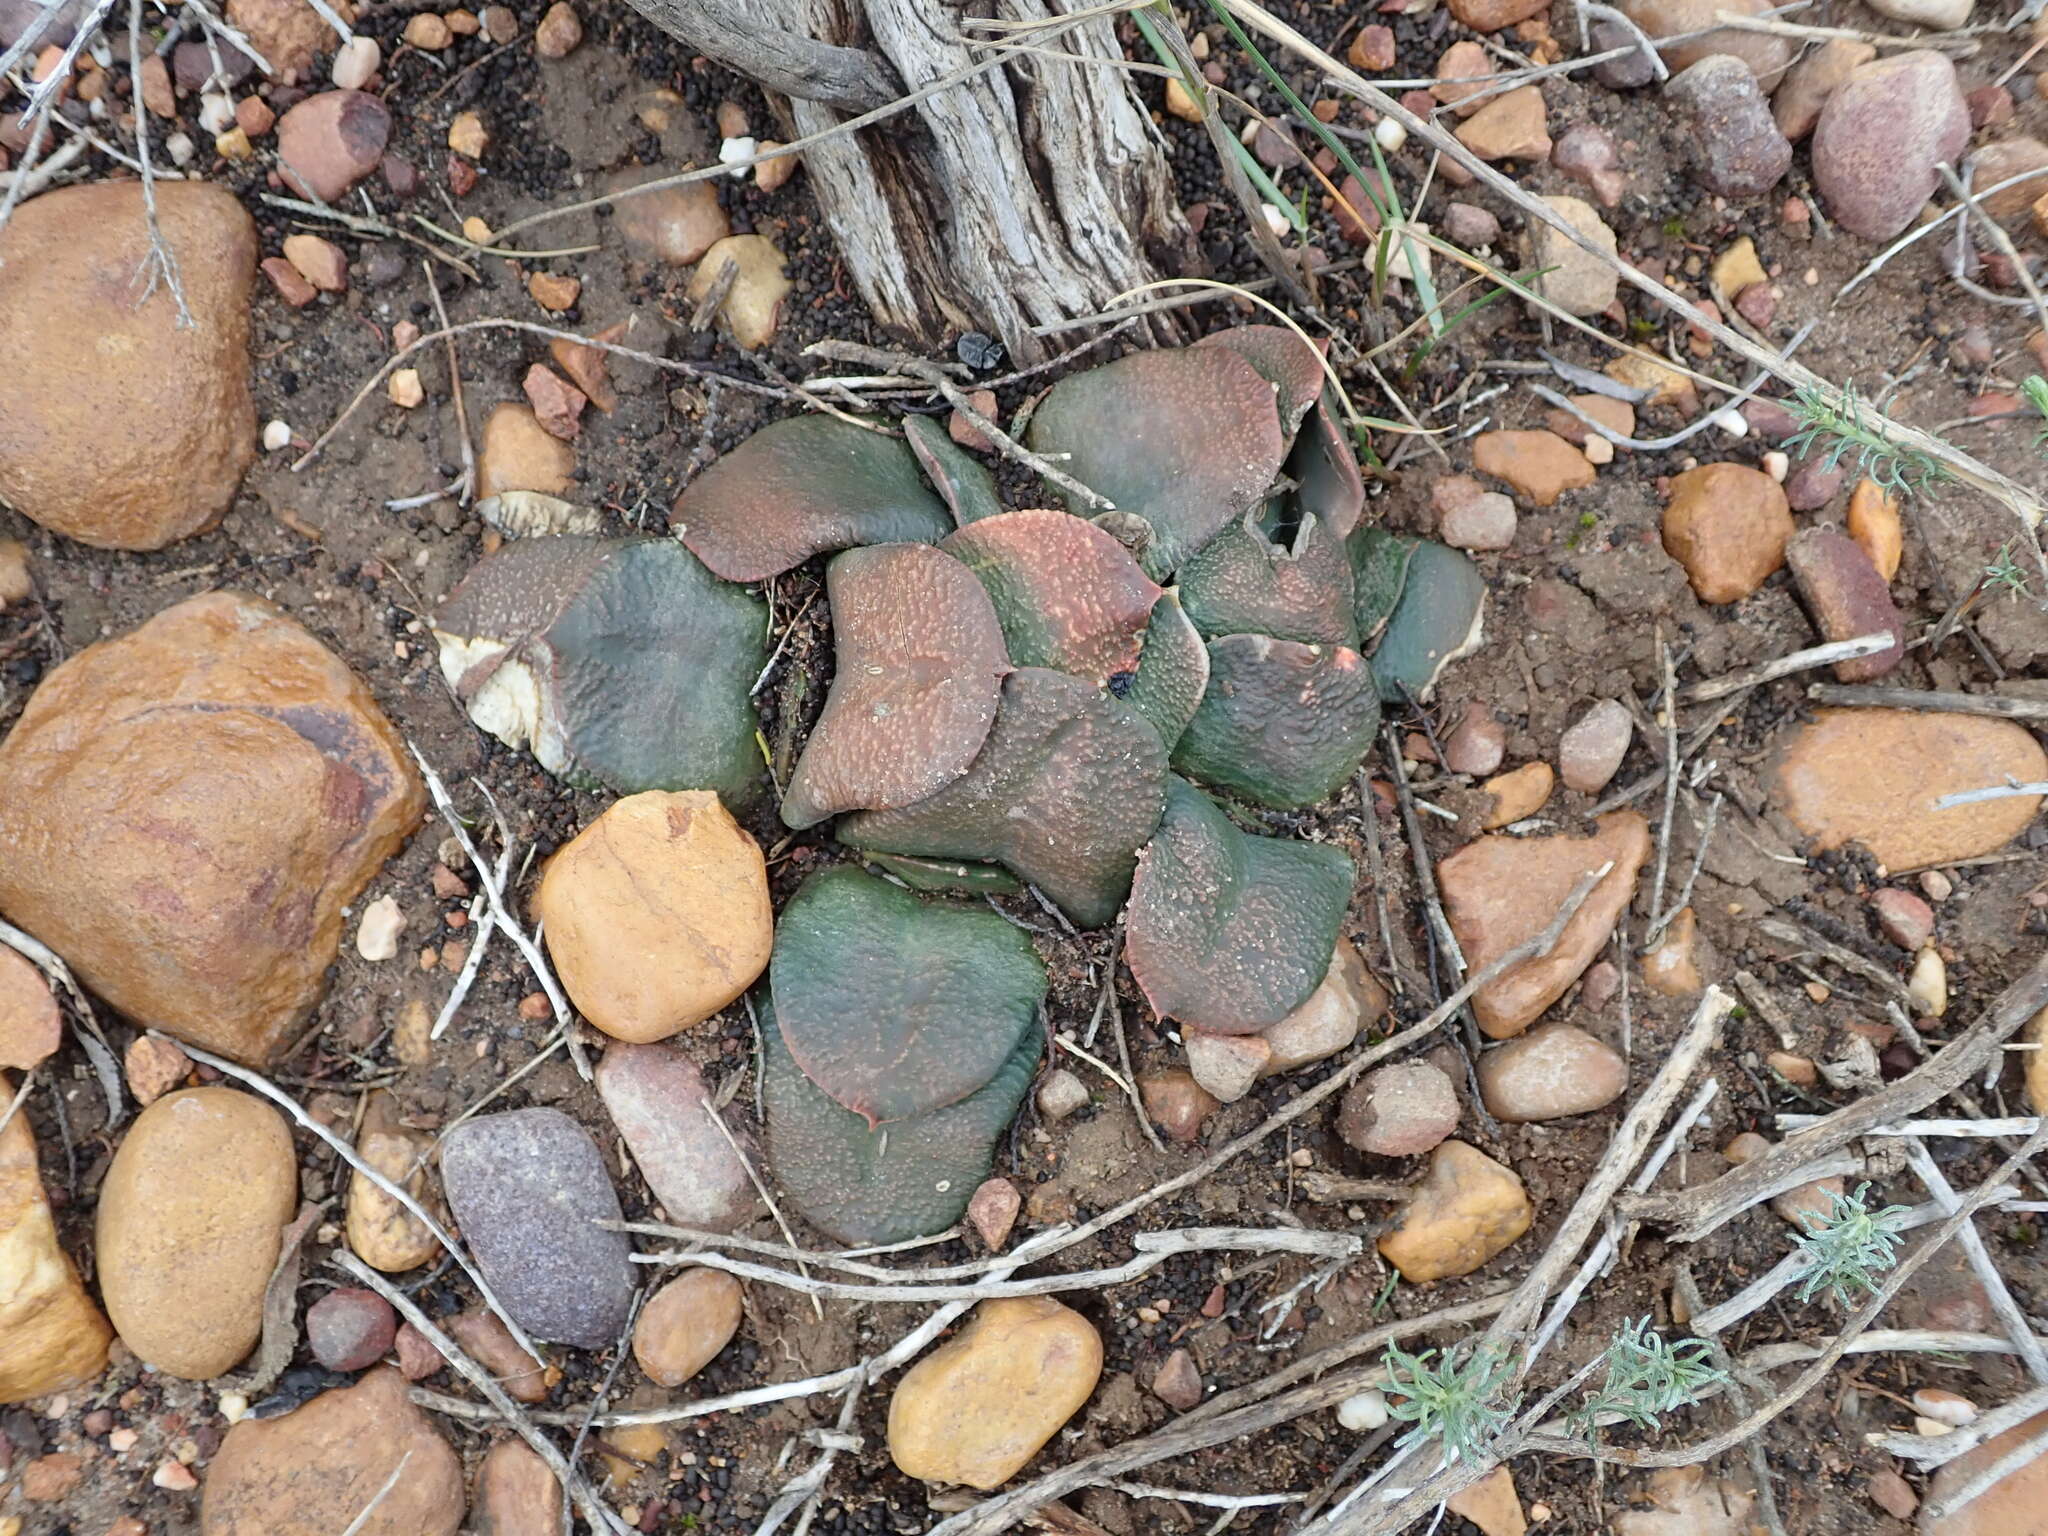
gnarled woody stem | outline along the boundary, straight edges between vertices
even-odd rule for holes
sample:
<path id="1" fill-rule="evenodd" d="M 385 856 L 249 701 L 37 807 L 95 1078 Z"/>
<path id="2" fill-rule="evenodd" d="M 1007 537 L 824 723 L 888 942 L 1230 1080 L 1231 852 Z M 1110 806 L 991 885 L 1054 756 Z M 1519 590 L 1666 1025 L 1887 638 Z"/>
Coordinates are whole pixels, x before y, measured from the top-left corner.
<path id="1" fill-rule="evenodd" d="M 1010 0 L 1005 17 L 1054 24 L 1027 34 L 1033 49 L 928 98 L 896 119 L 806 150 L 811 187 L 857 289 L 882 324 L 929 347 L 971 328 L 997 335 L 1020 363 L 1038 362 L 1049 348 L 1033 330 L 1096 312 L 1130 288 L 1185 269 L 1194 248 L 1156 132 L 1113 64 L 1123 59 L 1110 16 L 1061 21 L 1070 0 Z M 776 93 L 795 134 L 808 135 L 985 60 L 989 54 L 963 22 L 986 5 L 957 8 L 937 0 L 631 0 L 654 24 Z M 1159 341 L 1178 340 L 1177 321 L 1163 315 L 1152 320 Z M 1111 63 L 1061 63 L 1056 50 Z"/>

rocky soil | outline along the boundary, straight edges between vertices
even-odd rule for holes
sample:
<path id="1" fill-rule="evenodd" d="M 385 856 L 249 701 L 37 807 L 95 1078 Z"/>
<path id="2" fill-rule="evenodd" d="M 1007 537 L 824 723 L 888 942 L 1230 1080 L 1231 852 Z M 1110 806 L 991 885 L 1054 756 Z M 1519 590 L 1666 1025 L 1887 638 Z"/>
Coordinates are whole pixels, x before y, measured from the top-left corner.
<path id="1" fill-rule="evenodd" d="M 1135 1229 L 1295 1225 L 1369 1240 L 1320 1290 L 1301 1254 L 1183 1253 L 1134 1282 L 984 1303 L 841 1423 L 838 1395 L 796 1396 L 648 1423 L 632 1416 L 841 1369 L 910 1333 L 929 1306 L 809 1298 L 708 1267 L 647 1271 L 619 1218 L 774 1243 L 747 990 L 768 958 L 774 911 L 838 845 L 703 792 L 612 800 L 478 730 L 432 632 L 486 633 L 449 595 L 485 552 L 535 532 L 667 532 L 677 492 L 750 432 L 798 408 L 788 380 L 832 373 L 805 346 L 874 335 L 789 159 L 521 228 L 508 258 L 473 243 L 532 215 L 794 135 L 774 104 L 619 8 L 561 2 L 443 13 L 368 2 L 345 47 L 300 0 L 234 0 L 224 11 L 272 67 L 211 55 L 198 27 L 80 56 L 52 141 L 88 146 L 0 235 L 0 917 L 62 958 L 83 991 L 0 945 L 0 1535 L 231 1536 L 557 1530 L 562 1486 L 447 1356 L 458 1351 L 566 1446 L 602 1398 L 578 1464 L 631 1529 L 749 1529 L 840 1430 L 814 1531 L 923 1532 L 986 1491 L 1144 1434 L 1376 1324 L 1498 1294 L 1528 1271 L 1711 984 L 1741 1001 L 1704 1065 L 1720 1087 L 1653 1189 L 1699 1186 L 1952 1041 L 2044 952 L 2048 835 L 2035 793 L 1935 807 L 1941 796 L 2048 779 L 2048 583 L 2012 511 L 1910 461 L 1802 452 L 1782 389 L 1732 408 L 1671 364 L 1741 387 L 1748 369 L 1516 205 L 1289 64 L 1318 121 L 1381 144 L 1413 218 L 1538 286 L 1553 312 L 1503 297 L 1423 346 L 1414 278 L 1352 265 L 1378 216 L 1301 124 L 1254 134 L 1253 153 L 1304 207 L 1335 361 L 1362 409 L 1432 430 L 1376 434 L 1367 518 L 1471 552 L 1489 586 L 1483 642 L 1395 723 L 1400 750 L 1312 812 L 1244 812 L 1247 824 L 1341 847 L 1361 872 L 1329 976 L 1299 1011 L 1252 1037 L 1185 1031 L 1119 992 L 1138 1113 L 1092 1050 L 1053 1049 L 959 1235 L 904 1262 L 959 1265 L 1102 1212 L 1190 1167 L 1436 1004 L 1455 975 L 1431 902 L 1473 969 L 1533 938 L 1587 885 L 1555 946 L 1479 989 L 1470 1017 L 1187 1189 L 1057 1257 L 1056 1271 L 1123 1264 Z M 1672 291 L 2038 492 L 2048 478 L 2022 381 L 2048 370 L 2046 319 L 2019 266 L 2048 250 L 2048 34 L 1992 0 L 1836 0 L 1737 31 L 1702 0 L 1629 0 L 1627 17 L 1668 45 L 1658 75 L 1618 22 L 1593 23 L 1601 65 L 1486 88 L 1473 78 L 1579 58 L 1577 23 L 1524 0 L 1307 5 L 1276 11 Z M 2025 1367 L 1990 1351 L 1854 1355 L 1759 1441 L 1786 1532 L 1893 1532 L 2041 1425 L 2022 1426 L 1930 1475 L 1865 1436 L 1957 1424 L 2027 1389 Z M 1458 1496 L 1440 1530 L 1733 1534 L 1761 1523 L 1755 1463 L 1741 1452 L 1649 1475 L 1530 1455 Z M 1650 1224 L 1572 1313 L 1533 1382 L 1553 1386 L 1634 1317 L 1682 1334 L 1679 1267 L 1715 1302 L 1775 1265 L 1825 1193 L 1805 1185 L 1687 1245 Z M 1375 1391 L 1134 1474 L 1207 1494 L 1339 1493 L 1398 1425 Z M 743 768 L 788 773 L 824 698 L 833 639 L 816 563 L 758 587 L 775 639 Z M 1210 275 L 1247 283 L 1265 275 L 1187 92 L 1143 78 Z M 1111 931 L 1067 932 L 1027 897 L 999 897 L 1051 972 L 1050 1030 L 1080 1047 L 1118 962 Z M 1949 1252 L 1914 1276 L 1884 1326 L 2003 1335 L 1994 1296 Z M 1070 1531 L 1201 1531 L 1217 1510 L 1103 1487 L 1070 1495 Z M 544 942 L 593 1073 L 553 1049 L 557 1005 L 499 927 L 466 838 Z M 1983 1217 L 1987 1256 L 2029 1320 L 2048 1315 L 2038 1211 Z M 2046 1458 L 1932 1527 L 1948 1536 L 2038 1531 Z M 2045 1049 L 2018 1058 L 1930 1114 L 2048 1111 Z M 1724 1335 L 1735 1357 L 1836 1331 L 1839 1314 L 1787 1292 Z M 140 184 L 107 154 L 141 116 L 169 178 L 154 193 L 184 312 L 155 272 Z M 2006 239 L 1944 226 L 1838 297 L 1887 244 L 1953 201 L 1939 167 L 1959 165 Z M 1254 65 L 1218 25 L 1190 29 L 1208 78 L 1277 111 Z M 1805 647 L 1874 634 L 1864 653 L 1773 681 L 1687 692 Z M 1000 420 L 1044 386 L 972 340 L 958 350 Z M 1930 1136 L 1929 1156 L 1959 1191 L 1996 1166 L 1996 1141 Z M 1929 1198 L 1905 1157 L 1876 1150 L 1853 1177 L 1902 1205 Z M 1721 1402 L 1674 1414 L 1663 1435 L 1698 1441 L 1732 1420 Z M 1898 709 L 1808 694 L 1813 684 L 1896 688 Z M 25 162 L 17 94 L 0 125 L 0 172 Z M 1239 1509 L 1231 1530 L 1291 1531 L 1293 1510 Z M 1209 299 L 1184 311 L 1191 335 L 1237 317 Z M 1036 504 L 1028 476 L 999 464 L 1014 505 Z M 0 0 L 0 45 L 35 9 Z M 1433 257 L 1440 292 L 1471 275 Z"/>

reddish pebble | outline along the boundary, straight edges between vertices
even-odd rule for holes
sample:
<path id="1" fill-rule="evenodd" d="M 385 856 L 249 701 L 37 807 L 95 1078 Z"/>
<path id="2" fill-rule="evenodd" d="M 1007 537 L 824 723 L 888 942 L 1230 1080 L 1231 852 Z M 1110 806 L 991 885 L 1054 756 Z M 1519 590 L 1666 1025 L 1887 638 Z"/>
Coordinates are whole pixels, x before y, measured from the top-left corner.
<path id="1" fill-rule="evenodd" d="M 1977 395 L 1968 403 L 1966 410 L 1972 418 L 1982 418 L 2012 413 L 2020 410 L 2020 402 L 2017 396 L 2004 392 L 1991 391 Z"/>
<path id="2" fill-rule="evenodd" d="M 587 397 L 544 365 L 537 363 L 531 366 L 523 382 L 524 391 L 541 426 L 550 434 L 565 441 L 574 441 L 580 433 L 580 415 L 587 403 Z"/>
<path id="3" fill-rule="evenodd" d="M 264 274 L 270 281 L 282 300 L 292 308 L 303 308 L 317 299 L 317 291 L 288 260 L 281 256 L 264 258 L 260 265 Z"/>
<path id="4" fill-rule="evenodd" d="M 1221 1284 L 1213 1285 L 1200 1310 L 1205 1318 L 1214 1319 L 1220 1317 L 1224 1312 L 1227 1302 L 1226 1288 Z"/>
<path id="5" fill-rule="evenodd" d="M 468 161 L 456 155 L 450 155 L 447 164 L 447 174 L 450 191 L 457 197 L 464 197 L 474 189 L 478 178 L 476 168 Z"/>
<path id="6" fill-rule="evenodd" d="M 541 992 L 534 992 L 522 997 L 517 1010 L 522 1019 L 535 1022 L 544 1021 L 551 1017 L 552 1007 L 546 995 Z"/>
<path id="7" fill-rule="evenodd" d="M 268 104 L 258 97 L 251 96 L 242 98 L 235 105 L 235 121 L 251 139 L 259 138 L 269 133 L 275 124 L 275 114 Z"/>
<path id="8" fill-rule="evenodd" d="M 1197 1406 L 1202 1400 L 1203 1388 L 1200 1374 L 1189 1351 L 1183 1348 L 1174 1350 L 1156 1372 L 1151 1385 L 1152 1394 L 1177 1411 L 1185 1412 Z"/>
<path id="9" fill-rule="evenodd" d="M 393 1346 L 398 1328 L 396 1315 L 390 1305 L 372 1291 L 349 1287 L 331 1292 L 308 1308 L 305 1321 L 309 1348 L 320 1365 L 335 1371 L 358 1371 L 378 1362 Z"/>
<path id="10" fill-rule="evenodd" d="M 188 1466 L 173 1459 L 166 1459 L 155 1469 L 151 1481 L 157 1488 L 174 1492 L 187 1492 L 198 1488 L 198 1479 Z"/>
<path id="11" fill-rule="evenodd" d="M 1768 283 L 1752 283 L 1735 298 L 1735 310 L 1754 327 L 1765 330 L 1774 318 L 1778 299 L 1775 287 Z"/>
<path id="12" fill-rule="evenodd" d="M 1579 1000 L 1582 1007 L 1589 1011 L 1597 1012 L 1605 1007 L 1617 994 L 1621 979 L 1619 969 L 1610 961 L 1602 959 L 1589 968 L 1584 977 Z"/>
<path id="13" fill-rule="evenodd" d="M 1347 59 L 1354 69 L 1372 72 L 1382 72 L 1393 67 L 1396 57 L 1396 39 L 1391 27 L 1375 24 L 1363 28 L 1348 50 Z"/>
<path id="14" fill-rule="evenodd" d="M 436 1346 L 409 1324 L 405 1324 L 397 1331 L 395 1349 L 400 1372 L 409 1380 L 417 1381 L 432 1375 L 444 1367 L 445 1361 Z"/>
<path id="15" fill-rule="evenodd" d="M 1996 127 L 2011 121 L 2015 115 L 2015 105 L 2010 91 L 2000 85 L 1987 85 L 1966 93 L 1964 99 L 1974 128 Z"/>
<path id="16" fill-rule="evenodd" d="M 1917 953 L 1931 938 L 1934 926 L 1934 916 L 1931 906 L 1919 896 L 1900 888 L 1883 888 L 1872 894 L 1871 904 L 1881 930 L 1890 941 L 1908 953 Z"/>
<path id="17" fill-rule="evenodd" d="M 1443 739 L 1445 766 L 1453 772 L 1478 777 L 1489 776 L 1498 770 L 1504 758 L 1507 731 L 1505 726 L 1480 704 L 1468 701 L 1458 725 Z"/>

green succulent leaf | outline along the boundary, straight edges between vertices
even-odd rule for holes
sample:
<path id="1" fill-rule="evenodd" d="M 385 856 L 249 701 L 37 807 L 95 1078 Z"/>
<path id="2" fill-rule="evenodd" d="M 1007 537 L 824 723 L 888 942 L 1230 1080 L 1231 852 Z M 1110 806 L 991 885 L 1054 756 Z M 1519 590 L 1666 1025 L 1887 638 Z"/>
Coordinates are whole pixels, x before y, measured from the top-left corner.
<path id="1" fill-rule="evenodd" d="M 936 542 L 954 526 L 945 506 L 927 484 L 907 443 L 820 413 L 784 419 L 761 429 L 715 461 L 682 491 L 671 518 L 683 542 L 714 572 L 732 581 L 759 581 L 791 569 L 813 555 L 855 546 L 896 542 Z"/>
<path id="2" fill-rule="evenodd" d="M 993 474 L 979 459 L 955 441 L 938 418 L 914 414 L 903 417 L 906 438 L 919 464 L 960 526 L 1004 512 Z"/>
<path id="3" fill-rule="evenodd" d="M 1391 533 L 1375 524 L 1358 528 L 1346 541 L 1354 580 L 1354 622 L 1363 647 L 1375 643 L 1393 615 L 1406 583 L 1408 569 L 1419 540 Z"/>
<path id="4" fill-rule="evenodd" d="M 847 817 L 838 827 L 839 838 L 854 847 L 906 854 L 996 861 L 1037 887 L 1078 925 L 1093 927 L 1111 920 L 1128 891 L 1138 851 L 1157 827 L 1167 775 L 1166 755 L 1149 724 L 1126 704 L 1080 678 L 1043 668 L 1022 668 L 1005 679 L 997 719 L 979 756 L 964 775 L 925 800 L 902 808 Z"/>
<path id="5" fill-rule="evenodd" d="M 801 1072 L 783 1035 L 774 1005 L 764 1000 L 760 1011 L 768 1161 L 789 1200 L 805 1218 L 836 1241 L 850 1245 L 888 1244 L 940 1232 L 961 1219 L 976 1188 L 990 1175 L 994 1151 L 1029 1088 L 1043 1048 L 1039 1031 L 1023 1034 L 989 1080 L 961 1101 L 877 1128 L 824 1093 Z"/>
<path id="6" fill-rule="evenodd" d="M 996 713 L 1001 679 L 1008 667 L 1002 632 L 988 594 L 965 565 L 927 544 L 892 544 L 847 551 L 834 558 L 827 570 L 827 594 L 834 625 L 837 669 L 827 702 L 792 773 L 780 813 L 787 826 L 801 829 L 847 809 L 895 807 L 920 800 L 959 775 L 979 751 Z"/>
<path id="7" fill-rule="evenodd" d="M 977 896 L 1020 894 L 1023 889 L 1022 883 L 1010 872 L 994 864 L 909 856 L 864 849 L 859 851 L 864 862 L 879 872 L 919 892 Z"/>
<path id="8" fill-rule="evenodd" d="M 514 748 L 529 747 L 547 770 L 580 787 L 603 787 L 623 795 L 647 790 L 712 789 L 730 805 L 743 806 L 758 797 L 763 779 L 751 685 L 765 663 L 766 605 L 719 579 L 674 540 L 560 535 L 517 540 L 479 562 L 432 617 L 443 674 L 477 725 Z"/>
<path id="9" fill-rule="evenodd" d="M 1302 516 L 1315 515 L 1340 541 L 1353 533 L 1364 508 L 1365 488 L 1353 441 L 1342 421 L 1334 391 L 1326 388 L 1297 436 L 1286 466 L 1286 474 L 1297 482 L 1296 505 Z"/>
<path id="10" fill-rule="evenodd" d="M 1286 456 L 1274 389 L 1240 353 L 1221 345 L 1142 351 L 1062 380 L 1047 393 L 1031 418 L 1028 445 L 1114 504 L 1119 514 L 1143 520 L 1152 534 L 1139 559 L 1147 574 L 1162 582 L 1186 558 L 1261 500 Z M 1091 511 L 1069 499 L 1070 511 Z"/>
<path id="11" fill-rule="evenodd" d="M 1356 646 L 1352 568 L 1346 546 L 1312 515 L 1301 522 L 1288 548 L 1275 543 L 1245 519 L 1234 523 L 1183 564 L 1177 581 L 1183 607 L 1199 632 L 1209 638 L 1233 634 L 1262 634 L 1306 644 Z"/>
<path id="12" fill-rule="evenodd" d="M 1036 509 L 984 518 L 948 537 L 939 547 L 973 570 L 992 599 L 1013 663 L 1022 667 L 1050 667 L 1101 683 L 1135 666 L 1150 616 L 1161 592 L 1120 542 L 1094 524 L 1055 509 Z"/>
<path id="13" fill-rule="evenodd" d="M 1426 540 L 1415 547 L 1398 603 L 1371 657 L 1382 700 L 1391 703 L 1428 700 L 1444 667 L 1480 644 L 1486 588 L 1479 570 L 1466 554 Z"/>
<path id="14" fill-rule="evenodd" d="M 1135 672 L 1111 681 L 1111 688 L 1149 722 L 1170 754 L 1199 705 L 1209 679 L 1211 663 L 1207 647 L 1182 608 L 1177 589 L 1168 588 L 1153 609 Z"/>
<path id="15" fill-rule="evenodd" d="M 1244 833 L 1202 792 L 1178 777 L 1169 780 L 1166 808 L 1159 831 L 1141 854 L 1126 918 L 1126 959 L 1155 1012 L 1189 1026 L 1229 1034 L 1255 1033 L 1289 1015 L 1311 995 L 1327 973 L 1355 878 L 1350 858 L 1327 844 L 1279 840 Z"/>
<path id="16" fill-rule="evenodd" d="M 994 910 L 929 901 L 854 866 L 841 864 L 810 875 L 789 900 L 778 923 L 769 969 L 773 996 L 787 1045 L 806 1076 L 834 1101 L 872 1124 L 902 1120 L 963 1100 L 990 1081 L 1026 1038 L 1035 1039 L 1047 975 L 1026 934 Z"/>
<path id="17" fill-rule="evenodd" d="M 1340 646 L 1313 646 L 1244 633 L 1210 641 L 1211 676 L 1200 705 L 1173 753 L 1174 768 L 1202 782 L 1272 808 L 1287 809 L 1309 805 L 1326 797 L 1353 774 L 1371 748 L 1381 719 L 1380 699 L 1371 668 L 1356 651 Z"/>
<path id="18" fill-rule="evenodd" d="M 1274 387 L 1283 434 L 1292 439 L 1309 409 L 1316 403 L 1326 383 L 1320 351 L 1289 328 L 1275 325 L 1244 325 L 1212 333 L 1195 343 L 1195 347 L 1218 346 L 1234 351 L 1247 360 Z"/>

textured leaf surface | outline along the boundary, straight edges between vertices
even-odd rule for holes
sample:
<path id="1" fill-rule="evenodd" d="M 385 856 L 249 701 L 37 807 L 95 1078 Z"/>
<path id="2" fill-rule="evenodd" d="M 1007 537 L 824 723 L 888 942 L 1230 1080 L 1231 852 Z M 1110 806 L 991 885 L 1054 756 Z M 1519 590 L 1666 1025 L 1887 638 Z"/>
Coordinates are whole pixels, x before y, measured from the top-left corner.
<path id="1" fill-rule="evenodd" d="M 894 544 L 848 551 L 833 559 L 827 573 L 827 594 L 835 632 L 836 671 L 827 702 L 792 773 L 781 811 L 786 825 L 802 829 L 843 810 L 900 806 L 925 797 L 961 773 L 979 750 L 995 716 L 1001 677 L 1008 668 L 1002 633 L 989 598 L 973 574 L 957 560 L 926 544 Z"/>
<path id="2" fill-rule="evenodd" d="M 1041 509 L 1005 513 L 978 521 L 943 540 L 940 547 L 974 571 L 993 601 L 1012 662 L 1019 667 L 1050 667 L 1101 683 L 1135 666 L 1150 614 L 1161 593 L 1121 543 L 1094 524 L 1057 510 Z"/>
<path id="3" fill-rule="evenodd" d="M 903 417 L 906 438 L 923 471 L 949 509 L 955 522 L 960 525 L 1001 514 L 1004 510 L 993 475 L 983 462 L 954 440 L 940 418 L 913 414 Z"/>
<path id="4" fill-rule="evenodd" d="M 1349 858 L 1331 845 L 1271 839 L 1242 833 L 1203 792 L 1175 777 L 1169 781 L 1166 810 L 1159 831 L 1141 855 L 1127 916 L 1126 958 L 1155 1012 L 1188 1025 L 1229 1034 L 1251 1033 L 1279 1021 L 1310 997 L 1328 969 L 1355 875 Z"/>
<path id="5" fill-rule="evenodd" d="M 863 848 L 861 855 L 865 863 L 917 891 L 973 895 L 1021 893 L 1023 886 L 1009 871 L 992 864 L 901 855 Z"/>
<path id="6" fill-rule="evenodd" d="M 1291 439 L 1324 387 L 1325 376 L 1319 351 L 1289 328 L 1272 325 L 1244 325 L 1213 333 L 1195 343 L 1195 347 L 1220 346 L 1242 355 L 1274 387 L 1283 433 Z"/>
<path id="7" fill-rule="evenodd" d="M 1296 503 L 1303 515 L 1315 515 L 1340 540 L 1353 532 L 1362 513 L 1365 499 L 1364 483 L 1352 438 L 1342 424 L 1334 391 L 1324 390 L 1296 438 L 1286 467 L 1288 475 L 1297 481 Z"/>
<path id="8" fill-rule="evenodd" d="M 778 1181 L 802 1216 L 834 1239 L 849 1245 L 887 1244 L 940 1232 L 960 1220 L 975 1189 L 990 1175 L 996 1145 L 1015 1116 L 1037 1066 L 1043 1045 L 1038 1030 L 1025 1033 L 988 1082 L 958 1103 L 877 1128 L 825 1095 L 799 1069 L 782 1034 L 772 1002 L 761 1007 L 768 1160 Z"/>
<path id="9" fill-rule="evenodd" d="M 1288 549 L 1240 519 L 1184 564 L 1177 581 L 1183 607 L 1199 632 L 1209 638 L 1232 634 L 1261 634 L 1308 644 L 1356 646 L 1352 568 L 1346 546 L 1313 516 L 1299 526 Z"/>
<path id="10" fill-rule="evenodd" d="M 1037 1031 L 1036 1013 L 1047 987 L 1045 970 L 1024 932 L 990 909 L 928 901 L 853 866 L 841 865 L 812 874 L 789 900 L 778 923 L 769 975 L 785 1039 L 806 1076 L 837 1103 L 875 1123 L 898 1120 L 963 1100 L 990 1080 L 1023 1040 Z"/>
<path id="11" fill-rule="evenodd" d="M 1378 639 L 1397 607 L 1406 582 L 1408 568 L 1419 541 L 1373 525 L 1357 529 L 1346 541 L 1354 577 L 1354 617 L 1357 631 L 1366 647 Z"/>
<path id="12" fill-rule="evenodd" d="M 1209 643 L 1212 671 L 1202 702 L 1173 753 L 1174 768 L 1206 784 L 1274 808 L 1304 807 L 1326 797 L 1354 773 L 1372 746 L 1380 721 L 1380 700 L 1371 669 L 1357 652 L 1345 647 L 1304 645 L 1261 635 L 1230 635 Z"/>
<path id="13" fill-rule="evenodd" d="M 1274 389 L 1239 352 L 1218 346 L 1140 352 L 1062 380 L 1049 391 L 1030 420 L 1029 447 L 1052 457 L 1075 478 L 1111 500 L 1120 512 L 1144 519 L 1154 536 L 1139 558 L 1148 575 L 1159 581 L 1261 498 L 1285 459 L 1285 447 Z"/>
<path id="14" fill-rule="evenodd" d="M 935 542 L 954 526 L 943 504 L 926 483 L 908 444 L 826 415 L 814 414 L 780 420 L 758 431 L 710 465 L 680 495 L 671 518 L 683 541 L 712 571 L 733 581 L 759 581 L 792 568 L 813 555 L 860 545 L 910 541 Z"/>
<path id="15" fill-rule="evenodd" d="M 995 860 L 1038 888 L 1077 924 L 1092 927 L 1110 921 L 1128 890 L 1138 851 L 1157 827 L 1167 775 L 1166 755 L 1149 724 L 1127 705 L 1082 679 L 1047 669 L 1024 667 L 1004 680 L 1001 707 L 982 752 L 964 775 L 924 801 L 904 808 L 848 817 L 837 833 L 847 844 L 905 854 Z"/>
<path id="16" fill-rule="evenodd" d="M 514 747 L 528 746 L 547 769 L 574 784 L 629 794 L 647 790 L 713 789 L 730 805 L 743 805 L 758 796 L 763 775 L 750 690 L 765 661 L 766 606 L 708 571 L 689 551 L 668 538 L 606 539 L 564 535 L 518 540 L 479 562 L 433 617 L 442 670 L 477 725 Z"/>
<path id="17" fill-rule="evenodd" d="M 1445 665 L 1477 647 L 1480 637 L 1486 588 L 1476 565 L 1461 552 L 1427 540 L 1415 547 L 1399 602 L 1373 654 L 1372 665 L 1383 700 L 1390 703 L 1428 700 Z"/>
<path id="18" fill-rule="evenodd" d="M 1210 658 L 1206 646 L 1181 607 L 1177 589 L 1168 589 L 1153 609 L 1135 673 L 1120 684 L 1113 679 L 1112 689 L 1122 686 L 1122 697 L 1152 726 L 1169 753 L 1181 737 L 1199 705 L 1210 675 Z"/>

